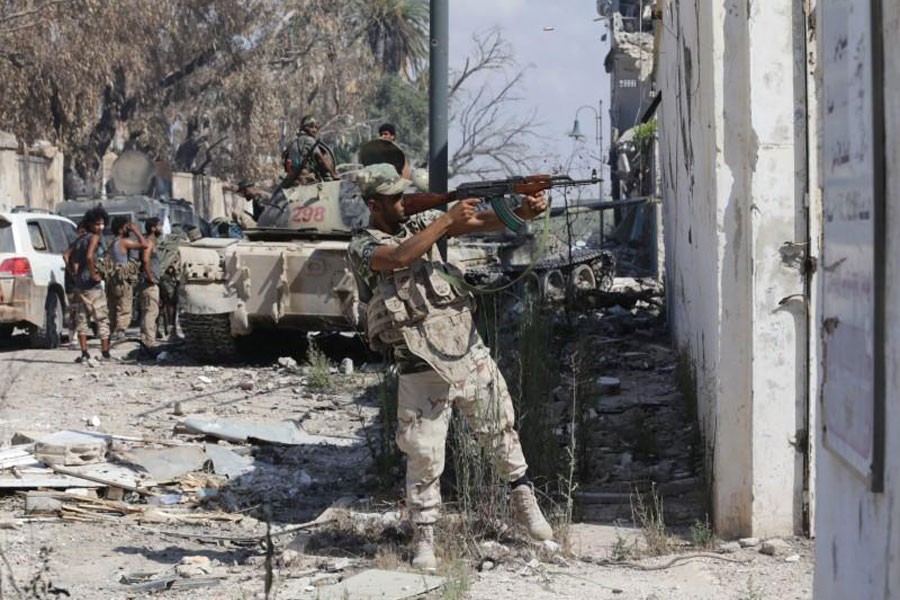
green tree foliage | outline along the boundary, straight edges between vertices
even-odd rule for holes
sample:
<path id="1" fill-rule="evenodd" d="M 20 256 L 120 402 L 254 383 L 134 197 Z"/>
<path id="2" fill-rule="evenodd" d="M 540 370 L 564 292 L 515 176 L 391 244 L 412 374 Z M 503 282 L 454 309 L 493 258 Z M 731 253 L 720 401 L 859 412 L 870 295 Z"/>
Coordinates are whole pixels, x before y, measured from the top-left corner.
<path id="1" fill-rule="evenodd" d="M 374 123 L 391 122 L 397 127 L 398 140 L 413 162 L 424 159 L 427 155 L 428 137 L 428 94 L 411 83 L 396 75 L 387 75 L 380 80 L 375 88 L 370 100 L 368 111 L 370 121 Z"/>
<path id="2" fill-rule="evenodd" d="M 429 25 L 429 5 L 427 0 L 362 0 L 361 4 L 367 41 L 372 54 L 381 65 L 383 72 L 388 75 L 396 75 L 408 80 L 413 78 L 419 71 L 428 56 L 427 38 Z"/>

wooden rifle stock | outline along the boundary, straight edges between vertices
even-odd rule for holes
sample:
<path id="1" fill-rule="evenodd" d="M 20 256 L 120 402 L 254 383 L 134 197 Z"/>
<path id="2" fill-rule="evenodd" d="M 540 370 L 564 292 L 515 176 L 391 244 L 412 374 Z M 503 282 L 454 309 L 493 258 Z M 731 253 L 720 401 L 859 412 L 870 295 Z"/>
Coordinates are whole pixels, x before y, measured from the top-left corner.
<path id="1" fill-rule="evenodd" d="M 403 195 L 403 200 L 404 214 L 408 216 L 428 210 L 436 208 L 442 205 L 457 200 L 456 192 L 441 193 L 429 192 L 418 192 Z"/>

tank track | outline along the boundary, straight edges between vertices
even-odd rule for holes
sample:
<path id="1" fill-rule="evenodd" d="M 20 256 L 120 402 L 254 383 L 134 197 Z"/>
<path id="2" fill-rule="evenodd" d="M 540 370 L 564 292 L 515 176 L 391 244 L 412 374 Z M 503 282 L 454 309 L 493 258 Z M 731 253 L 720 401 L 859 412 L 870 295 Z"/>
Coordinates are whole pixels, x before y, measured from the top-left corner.
<path id="1" fill-rule="evenodd" d="M 232 336 L 228 314 L 190 314 L 182 313 L 179 318 L 185 341 L 185 351 L 194 359 L 203 362 L 230 362 L 239 359 L 239 354 L 236 339 Z"/>
<path id="2" fill-rule="evenodd" d="M 538 276 L 553 270 L 558 270 L 567 274 L 580 265 L 589 265 L 595 276 L 597 284 L 596 289 L 607 291 L 611 288 L 616 269 L 616 259 L 614 254 L 607 250 L 593 249 L 572 251 L 571 260 L 567 254 L 556 254 L 545 257 L 535 262 L 532 272 Z M 472 267 L 466 270 L 465 278 L 468 283 L 475 285 L 495 285 L 507 283 L 522 273 L 529 265 L 517 265 L 508 267 L 490 265 L 484 266 Z"/>

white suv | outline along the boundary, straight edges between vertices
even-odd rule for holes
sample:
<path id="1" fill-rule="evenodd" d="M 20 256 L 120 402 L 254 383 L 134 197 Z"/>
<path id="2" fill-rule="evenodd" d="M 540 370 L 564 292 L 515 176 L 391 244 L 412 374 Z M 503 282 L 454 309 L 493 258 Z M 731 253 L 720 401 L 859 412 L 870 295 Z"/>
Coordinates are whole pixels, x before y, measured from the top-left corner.
<path id="1" fill-rule="evenodd" d="M 29 332 L 33 346 L 51 348 L 58 347 L 65 327 L 64 318 L 66 306 L 64 252 L 76 236 L 76 226 L 70 219 L 46 213 L 13 211 L 0 214 L 0 338 L 8 338 L 16 327 L 24 328 Z"/>

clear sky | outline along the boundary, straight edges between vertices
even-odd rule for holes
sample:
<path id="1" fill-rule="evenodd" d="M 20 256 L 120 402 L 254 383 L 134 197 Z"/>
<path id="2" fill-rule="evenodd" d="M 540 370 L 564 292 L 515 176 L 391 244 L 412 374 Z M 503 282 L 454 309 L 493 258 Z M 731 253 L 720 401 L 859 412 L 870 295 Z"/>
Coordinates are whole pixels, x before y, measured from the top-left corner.
<path id="1" fill-rule="evenodd" d="M 540 145 L 546 156 L 541 171 L 561 164 L 574 177 L 588 177 L 592 168 L 599 168 L 599 153 L 595 138 L 595 111 L 602 99 L 602 144 L 605 149 L 609 143 L 609 85 L 603 62 L 609 47 L 608 22 L 598 19 L 595 0 L 450 0 L 450 68 L 461 65 L 471 48 L 471 37 L 473 32 L 499 27 L 512 47 L 514 56 L 519 65 L 528 67 L 521 91 L 525 100 L 518 109 L 526 112 L 537 109 L 538 133 L 544 138 Z M 583 108 L 578 115 L 581 131 L 586 138 L 578 144 L 566 135 L 572 128 L 577 108 L 589 104 L 594 110 Z"/>

